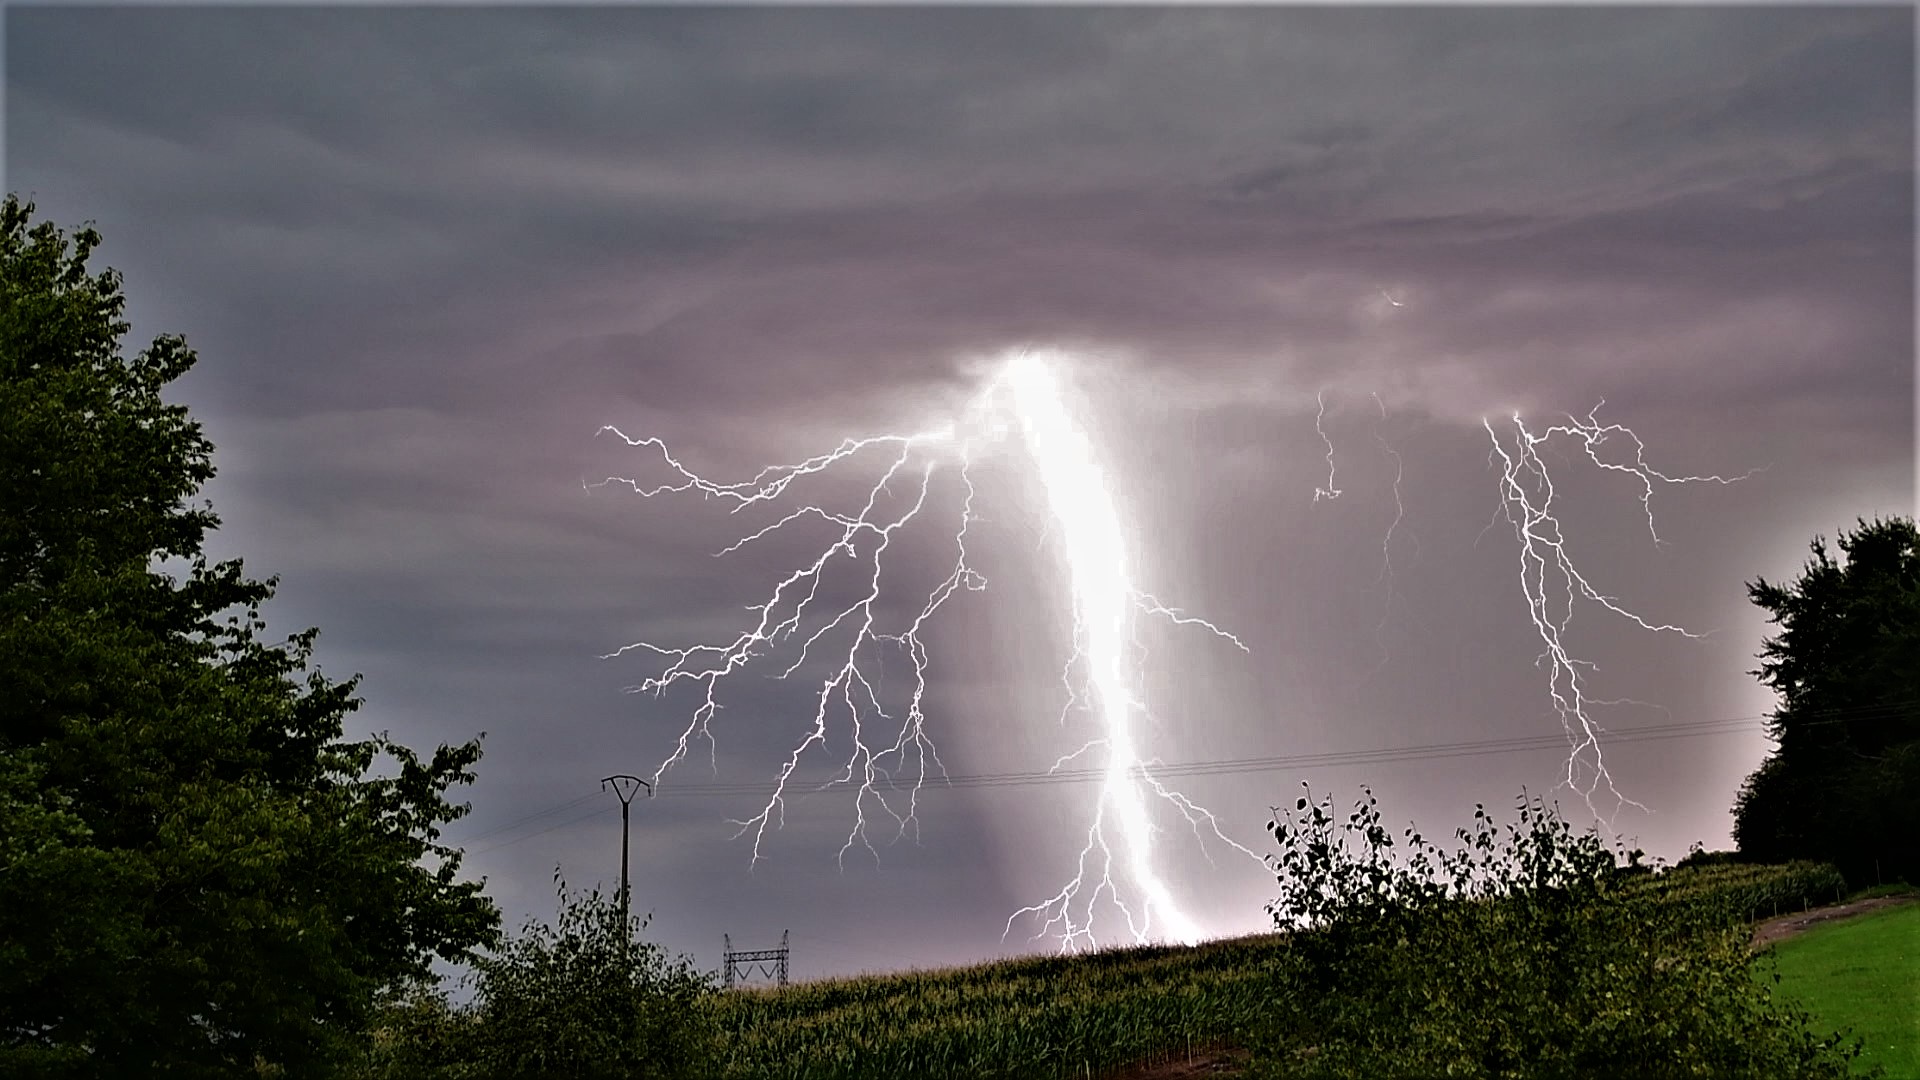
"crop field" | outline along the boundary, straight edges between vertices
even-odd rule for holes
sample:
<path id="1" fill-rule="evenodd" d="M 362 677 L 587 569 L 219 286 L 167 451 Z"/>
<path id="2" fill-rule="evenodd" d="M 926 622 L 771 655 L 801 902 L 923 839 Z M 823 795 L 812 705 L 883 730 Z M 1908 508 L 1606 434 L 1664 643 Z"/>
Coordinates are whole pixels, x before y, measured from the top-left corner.
<path id="1" fill-rule="evenodd" d="M 717 1005 L 728 1042 L 728 1076 L 824 1080 L 872 1076 L 1085 1077 L 1118 1066 L 1237 1042 L 1259 1015 L 1274 980 L 1281 978 L 1288 954 L 1278 936 L 1255 936 L 1193 947 L 1144 947 L 1073 956 L 1030 958 L 963 969 L 825 981 L 779 990 L 746 990 L 724 996 Z"/>
<path id="2" fill-rule="evenodd" d="M 1174 1060 L 1213 1048 L 1243 1045 L 1298 960 L 1280 935 L 1264 935 L 1183 947 L 1142 947 L 1071 956 L 1029 958 L 969 968 L 821 981 L 779 990 L 755 988 L 718 996 L 713 1005 L 725 1037 L 726 1075 L 754 1080 L 850 1080 L 875 1076 L 1035 1078 L 1097 1077 L 1128 1065 Z M 1782 866 L 1706 866 L 1651 874 L 1629 887 L 1666 903 L 1706 904 L 1733 922 L 1831 901 L 1843 885 L 1832 868 L 1811 864 Z"/>
<path id="3" fill-rule="evenodd" d="M 1633 890 L 1665 901 L 1705 906 L 1728 920 L 1751 922 L 1845 899 L 1846 889 L 1843 877 L 1830 865 L 1807 862 L 1796 862 L 1780 865 L 1727 864 L 1692 867 L 1649 875 L 1634 883 Z"/>
<path id="4" fill-rule="evenodd" d="M 1773 947 L 1782 991 L 1808 1009 L 1823 1025 L 1849 1031 L 1863 1042 L 1863 1053 L 1855 1064 L 1863 1071 L 1879 1065 L 1890 1078 L 1920 1076 L 1920 903 L 1909 903 L 1807 931 Z"/>

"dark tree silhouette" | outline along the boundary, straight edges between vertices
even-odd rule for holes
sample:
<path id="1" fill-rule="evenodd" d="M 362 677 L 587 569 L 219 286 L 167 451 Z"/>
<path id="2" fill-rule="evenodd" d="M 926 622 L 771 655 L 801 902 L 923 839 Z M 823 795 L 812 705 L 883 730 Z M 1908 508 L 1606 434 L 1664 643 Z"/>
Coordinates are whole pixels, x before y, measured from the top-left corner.
<path id="1" fill-rule="evenodd" d="M 1796 580 L 1783 585 L 1757 580 L 1749 585 L 1750 596 L 1781 629 L 1765 641 L 1757 677 L 1781 696 L 1769 728 L 1778 748 L 1742 786 L 1735 808 L 1735 837 L 1743 854 L 1761 860 L 1813 859 L 1835 863 L 1856 885 L 1880 878 L 1920 878 L 1920 561 L 1920 535 L 1910 517 L 1860 522 L 1837 540 L 1845 561 L 1835 561 L 1822 538 L 1813 540 L 1812 557 Z"/>
<path id="2" fill-rule="evenodd" d="M 470 781 L 479 743 L 440 748 L 426 760 L 384 738 L 346 740 L 342 718 L 356 707 L 355 680 L 332 682 L 308 668 L 316 630 L 274 644 L 260 640 L 274 581 L 248 579 L 239 560 L 208 563 L 202 543 L 219 519 L 193 497 L 214 473 L 211 445 L 184 409 L 160 396 L 196 359 L 180 337 L 161 337 L 134 357 L 121 354 L 124 303 L 118 275 L 86 268 L 99 235 L 88 227 L 68 237 L 11 195 L 0 209 L 0 898 L 0 1076 L 38 1077 L 319 1075 L 359 1038 L 378 991 L 494 939 L 499 917 L 476 883 L 459 880 L 459 853 L 437 843 L 438 827 L 465 812 L 445 799 L 449 786 Z"/>

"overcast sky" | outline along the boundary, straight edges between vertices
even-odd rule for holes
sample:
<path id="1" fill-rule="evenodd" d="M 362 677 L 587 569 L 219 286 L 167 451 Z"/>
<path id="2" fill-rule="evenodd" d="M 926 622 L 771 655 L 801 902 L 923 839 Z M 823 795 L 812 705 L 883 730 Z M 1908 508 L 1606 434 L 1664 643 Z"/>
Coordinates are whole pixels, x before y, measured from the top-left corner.
<path id="1" fill-rule="evenodd" d="M 820 552 L 824 533 L 789 529 L 717 560 L 712 554 L 785 510 L 729 516 L 722 502 L 585 486 L 610 474 L 668 480 L 659 457 L 595 431 L 661 436 L 686 466 L 726 483 L 865 435 L 938 425 L 975 390 L 982 359 L 1022 345 L 1065 349 L 1075 404 L 1112 484 L 1142 588 L 1239 636 L 1248 652 L 1188 627 L 1143 628 L 1144 751 L 1170 762 L 1228 762 L 1440 746 L 1388 760 L 1216 769 L 1176 781 L 1248 849 L 1303 779 L 1347 801 L 1371 782 L 1390 818 L 1442 832 L 1523 789 L 1551 794 L 1567 763 L 1482 418 L 1504 436 L 1593 409 L 1642 437 L 1650 464 L 1674 474 L 1759 472 L 1734 485 L 1659 486 L 1654 544 L 1632 478 L 1596 468 L 1566 439 L 1545 445 L 1570 553 L 1597 589 L 1648 619 L 1711 635 L 1650 634 L 1595 606 L 1577 608 L 1565 637 L 1599 697 L 1638 700 L 1593 713 L 1622 732 L 1762 715 L 1772 701 L 1747 673 L 1764 631 L 1742 583 L 1796 572 L 1813 536 L 1914 506 L 1914 15 L 1911 8 L 1475 9 L 85 9 L 6 9 L 6 183 L 64 226 L 95 220 L 131 297 L 137 337 L 184 332 L 202 360 L 175 388 L 217 444 L 218 550 L 282 579 L 273 628 L 320 627 L 323 670 L 366 675 L 357 725 L 418 745 L 488 734 L 472 816 L 452 829 L 512 922 L 551 912 L 555 866 L 578 886 L 618 879 L 619 805 L 595 783 L 609 771 L 650 775 L 672 751 L 700 693 L 625 694 L 659 667 L 619 646 L 731 640 L 782 577 Z M 635 901 L 662 942 L 717 967 L 722 933 L 755 948 L 791 929 L 795 976 L 942 964 L 1058 945 L 1007 917 L 1064 885 L 1091 816 L 1092 783 L 933 786 L 920 798 L 917 835 L 836 858 L 858 809 L 846 787 L 791 799 L 757 866 L 727 820 L 758 813 L 777 769 L 811 729 L 818 671 L 778 681 L 778 651 L 718 686 L 714 741 L 634 808 Z M 971 558 L 989 587 L 957 595 L 928 624 L 927 729 L 951 775 L 1039 771 L 1093 732 L 1085 713 L 1060 718 L 1071 625 L 1060 544 L 1017 452 L 978 460 Z M 1733 794 L 1767 749 L 1755 722 L 1603 744 L 1616 786 L 1647 809 L 1608 807 L 1613 828 L 1671 860 L 1696 841 L 1727 847 Z M 1260 929 L 1273 885 L 1259 865 L 1158 812 L 1158 870 L 1208 933 Z M 928 510 L 889 553 L 894 630 L 950 567 L 960 491 L 946 462 Z M 797 493 L 847 513 L 885 462 L 867 457 Z M 852 751 L 847 717 L 830 713 L 826 742 L 802 760 L 808 787 L 832 777 Z M 896 653 L 883 675 L 896 696 L 912 671 Z"/>

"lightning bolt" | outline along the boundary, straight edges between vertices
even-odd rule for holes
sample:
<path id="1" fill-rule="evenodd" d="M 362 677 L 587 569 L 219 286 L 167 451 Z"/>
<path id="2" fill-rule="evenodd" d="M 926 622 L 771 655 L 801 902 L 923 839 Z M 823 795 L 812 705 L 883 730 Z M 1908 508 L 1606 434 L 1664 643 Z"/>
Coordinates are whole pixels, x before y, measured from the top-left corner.
<path id="1" fill-rule="evenodd" d="M 987 580 L 968 564 L 966 544 L 973 490 L 964 467 L 959 473 L 966 488 L 955 534 L 955 558 L 949 573 L 925 595 L 920 612 L 909 625 L 892 634 L 876 631 L 884 555 L 898 532 L 926 511 L 938 460 L 928 452 L 950 441 L 948 431 L 844 440 L 836 449 L 795 464 L 769 466 L 748 480 L 727 484 L 711 482 L 687 469 L 657 437 L 633 438 L 613 426 L 602 427 L 634 447 L 656 450 L 678 480 L 650 486 L 625 477 L 610 477 L 593 486 L 624 484 L 643 497 L 692 491 L 733 503 L 731 514 L 781 499 L 794 482 L 877 451 L 886 464 L 855 513 L 835 512 L 813 504 L 801 505 L 714 553 L 724 557 L 797 523 L 819 520 L 840 532 L 817 557 L 787 573 L 764 603 L 747 608 L 758 618 L 730 642 L 673 649 L 641 640 L 602 657 L 609 660 L 633 652 L 651 653 L 668 661 L 662 670 L 629 690 L 657 695 L 683 681 L 704 689 L 703 696 L 672 752 L 653 773 L 654 784 L 687 755 L 694 740 L 706 739 L 711 753 L 717 751 L 710 724 L 722 707 L 717 696 L 721 681 L 800 632 L 816 605 L 830 564 L 842 559 L 866 574 L 866 592 L 822 620 L 800 639 L 798 654 L 777 676 L 786 679 L 808 662 L 821 642 L 843 626 L 853 629 L 816 694 L 812 726 L 778 772 L 771 796 L 757 815 L 732 823 L 753 835 L 753 862 L 759 861 L 767 828 L 784 823 L 785 791 L 808 748 L 826 741 L 829 711 L 843 705 L 853 724 L 854 745 L 838 783 L 858 778 L 855 823 L 840 850 L 840 860 L 857 842 L 872 850 L 865 813 L 871 802 L 895 821 L 901 835 L 915 824 L 918 790 L 930 764 L 939 768 L 937 748 L 927 733 L 922 705 L 928 656 L 919 634 L 928 619 L 955 591 L 984 589 Z M 905 654 L 914 671 L 913 691 L 889 743 L 870 742 L 864 723 L 889 720 L 876 692 L 878 655 L 889 646 Z M 902 814 L 881 790 L 894 767 L 911 767 L 916 774 Z M 911 498 L 899 507 L 886 499 L 896 478 L 911 486 Z"/>
<path id="2" fill-rule="evenodd" d="M 1211 622 L 1167 605 L 1138 587 L 1131 574 L 1126 529 L 1090 442 L 1073 417 L 1055 372 L 1068 361 L 1058 354 L 1022 352 L 1007 357 L 964 411 L 961 424 L 920 433 L 845 440 L 833 450 L 793 464 L 767 466 L 749 480 L 717 484 L 686 468 L 659 438 L 634 438 L 607 426 L 630 446 L 657 452 L 672 478 L 652 486 L 621 476 L 588 486 L 624 485 L 642 497 L 691 492 L 730 502 L 732 514 L 766 503 L 780 516 L 715 553 L 720 557 L 802 522 L 826 524 L 833 537 L 822 552 L 786 573 L 733 640 L 680 648 L 635 641 L 604 657 L 650 654 L 664 666 L 630 690 L 657 695 L 683 682 L 702 693 L 673 751 L 653 773 L 656 783 L 702 739 L 716 753 L 711 724 L 721 709 L 720 684 L 777 646 L 798 638 L 798 655 L 776 675 L 787 679 L 827 650 L 810 726 L 778 771 L 768 800 L 756 815 L 734 822 L 737 837 L 752 834 L 752 862 L 759 861 L 768 830 L 783 825 L 786 794 L 808 750 L 827 742 L 830 720 L 845 717 L 854 746 L 831 784 L 854 787 L 854 821 L 837 855 L 840 861 L 858 843 L 873 852 L 868 813 L 883 813 L 896 824 L 895 840 L 917 825 L 918 795 L 932 768 L 945 775 L 923 711 L 930 659 L 921 633 L 939 609 L 958 592 L 984 590 L 987 579 L 970 564 L 967 542 L 976 491 L 970 470 L 977 453 L 1016 430 L 1046 493 L 1048 532 L 1056 535 L 1067 566 L 1074 620 L 1072 649 L 1061 674 L 1067 694 L 1061 720 L 1083 706 L 1096 716 L 1100 733 L 1054 763 L 1054 770 L 1087 754 L 1104 756 L 1103 778 L 1074 875 L 1055 895 L 1010 915 L 1006 932 L 1024 915 L 1039 923 L 1035 938 L 1056 933 L 1064 950 L 1093 945 L 1096 914 L 1110 906 L 1135 940 L 1199 941 L 1204 934 L 1154 868 L 1152 803 L 1172 806 L 1204 846 L 1206 833 L 1265 868 L 1259 856 L 1226 836 L 1211 812 L 1157 780 L 1134 735 L 1134 721 L 1147 715 L 1138 687 L 1137 617 L 1200 628 L 1246 652 L 1243 641 Z M 951 521 L 954 558 L 946 575 L 911 606 L 917 611 L 904 626 L 886 627 L 879 606 L 888 545 L 915 520 L 939 516 L 935 478 L 949 471 L 963 493 Z M 796 481 L 872 458 L 884 463 L 857 510 L 787 501 Z M 904 713 L 890 716 L 878 689 L 884 659 L 902 653 L 913 670 Z M 827 570 L 842 561 L 858 567 L 861 594 L 842 606 L 822 599 Z"/>
<path id="3" fill-rule="evenodd" d="M 1341 489 L 1335 487 L 1335 465 L 1333 444 L 1323 425 L 1325 411 L 1324 392 L 1316 392 L 1317 410 L 1315 424 L 1316 430 L 1326 447 L 1325 459 L 1328 467 L 1328 478 L 1325 486 L 1316 488 L 1313 500 L 1316 504 L 1323 499 L 1330 500 L 1337 498 L 1342 494 Z"/>
<path id="4" fill-rule="evenodd" d="M 1042 934 L 1058 931 L 1064 947 L 1092 943 L 1093 912 L 1102 895 L 1110 895 L 1137 942 L 1152 939 L 1157 918 L 1172 939 L 1191 944 L 1203 936 L 1153 869 L 1147 791 L 1172 804 L 1197 832 L 1201 827 L 1258 862 L 1258 856 L 1224 836 L 1212 814 L 1156 781 L 1133 739 L 1131 719 L 1146 708 L 1134 689 L 1132 672 L 1132 617 L 1137 613 L 1168 618 L 1178 624 L 1200 626 L 1245 651 L 1245 643 L 1211 623 L 1168 607 L 1133 585 L 1124 544 L 1126 533 L 1092 448 L 1069 414 L 1050 365 L 1030 353 L 1013 357 L 1002 374 L 1033 462 L 1040 475 L 1068 562 L 1075 620 L 1073 659 L 1086 667 L 1090 703 L 1100 718 L 1103 735 L 1056 762 L 1054 768 L 1095 749 L 1105 750 L 1106 765 L 1100 795 L 1075 876 L 1054 896 L 1012 914 L 1006 932 L 1024 914 L 1038 917 Z M 1120 836 L 1128 876 L 1146 901 L 1140 908 L 1123 901 L 1112 887 L 1114 852 L 1105 832 L 1110 819 Z M 1089 864 L 1098 862 L 1099 881 L 1087 887 Z M 1070 683 L 1069 701 L 1082 696 Z"/>
<path id="5" fill-rule="evenodd" d="M 1490 468 L 1498 458 L 1500 501 L 1494 520 L 1503 512 L 1519 543 L 1521 584 L 1531 620 L 1545 647 L 1535 663 L 1548 671 L 1548 692 L 1571 745 L 1563 783 L 1583 796 L 1598 817 L 1593 798 L 1603 785 L 1618 803 L 1644 807 L 1618 792 L 1606 767 L 1600 743 L 1605 730 L 1590 714 L 1589 706 L 1636 703 L 1628 699 L 1595 699 L 1587 693 L 1585 675 L 1598 670 L 1594 664 L 1571 656 L 1563 641 L 1579 600 L 1594 603 L 1644 630 L 1698 639 L 1706 636 L 1676 625 L 1650 622 L 1596 589 L 1579 571 L 1569 553 L 1565 533 L 1553 510 L 1556 493 L 1551 475 L 1537 448 L 1560 435 L 1580 442 L 1586 458 L 1599 468 L 1633 475 L 1641 484 L 1640 498 L 1650 537 L 1661 544 L 1650 505 L 1654 484 L 1733 483 L 1762 471 L 1755 469 L 1740 477 L 1668 475 L 1645 463 L 1645 446 L 1635 433 L 1620 424 L 1602 424 L 1596 417 L 1603 400 L 1583 420 L 1569 414 L 1568 421 L 1532 433 L 1518 413 L 1512 415 L 1513 440 L 1506 445 L 1489 420 L 1482 421 L 1491 441 Z M 1600 449 L 1616 437 L 1632 446 L 1632 459 L 1625 463 L 1601 458 Z"/>
<path id="6" fill-rule="evenodd" d="M 1387 440 L 1379 425 L 1384 424 L 1388 415 L 1386 406 L 1376 391 L 1372 395 L 1380 412 L 1380 420 L 1375 429 L 1375 438 L 1383 453 L 1394 463 L 1394 473 L 1391 488 L 1396 514 L 1383 536 L 1381 570 L 1375 581 L 1385 582 L 1385 595 L 1380 619 L 1375 628 L 1374 636 L 1381 655 L 1376 670 L 1388 661 L 1388 652 L 1385 642 L 1386 625 L 1391 615 L 1394 592 L 1394 568 L 1392 558 L 1392 543 L 1397 532 L 1401 531 L 1405 515 L 1401 487 L 1404 476 L 1404 463 L 1402 457 Z M 1408 535 L 1415 543 L 1418 551 L 1418 539 L 1409 530 Z"/>

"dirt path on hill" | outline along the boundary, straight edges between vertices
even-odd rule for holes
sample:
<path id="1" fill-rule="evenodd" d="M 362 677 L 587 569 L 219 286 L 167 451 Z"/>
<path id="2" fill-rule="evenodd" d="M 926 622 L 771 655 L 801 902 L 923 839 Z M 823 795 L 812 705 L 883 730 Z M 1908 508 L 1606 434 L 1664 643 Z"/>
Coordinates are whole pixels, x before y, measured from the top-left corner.
<path id="1" fill-rule="evenodd" d="M 1247 1050 L 1227 1048 L 1195 1051 L 1190 1059 L 1184 1056 L 1154 1065 L 1138 1064 L 1116 1071 L 1101 1074 L 1100 1080 L 1187 1080 L 1204 1077 L 1228 1080 L 1243 1075 L 1251 1054 Z"/>
<path id="2" fill-rule="evenodd" d="M 1799 934 L 1814 926 L 1849 918 L 1890 907 L 1920 901 L 1920 895 L 1904 894 L 1871 898 L 1818 908 L 1805 912 L 1785 915 L 1765 920 L 1755 926 L 1752 941 L 1753 949 L 1763 949 Z"/>

